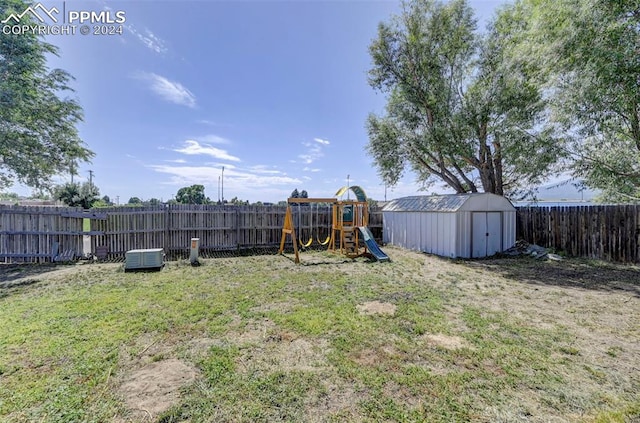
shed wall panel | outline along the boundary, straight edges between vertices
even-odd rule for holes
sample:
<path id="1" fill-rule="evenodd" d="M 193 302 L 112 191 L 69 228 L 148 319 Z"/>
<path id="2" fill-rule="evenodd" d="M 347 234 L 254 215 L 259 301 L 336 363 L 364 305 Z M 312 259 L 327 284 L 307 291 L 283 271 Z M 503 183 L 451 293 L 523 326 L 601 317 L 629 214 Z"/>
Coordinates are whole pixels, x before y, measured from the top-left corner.
<path id="1" fill-rule="evenodd" d="M 457 245 L 455 251 L 457 257 L 467 258 L 471 257 L 471 212 L 465 211 L 457 213 L 456 217 L 457 235 L 456 239 Z"/>
<path id="2" fill-rule="evenodd" d="M 421 244 L 420 251 L 427 252 L 429 248 L 431 248 L 433 240 L 436 236 L 433 231 L 432 221 L 434 217 L 432 213 L 421 213 Z"/>
<path id="3" fill-rule="evenodd" d="M 503 251 L 502 244 L 503 241 L 502 236 L 503 231 L 502 230 L 503 221 L 502 212 L 489 211 L 491 212 L 486 212 L 487 232 L 489 235 L 486 241 L 487 242 L 485 254 L 484 256 L 491 256 L 499 252 Z"/>
<path id="4" fill-rule="evenodd" d="M 504 211 L 503 214 L 503 251 L 510 248 L 515 245 L 516 239 L 516 211 Z"/>
<path id="5" fill-rule="evenodd" d="M 438 213 L 438 227 L 439 231 L 438 250 L 437 254 L 443 256 L 447 256 L 446 238 L 448 231 L 450 217 L 455 215 L 451 213 Z"/>
<path id="6" fill-rule="evenodd" d="M 435 227 L 437 235 L 436 241 L 434 246 L 435 254 L 442 255 L 443 248 L 443 244 L 445 219 L 444 213 L 436 213 L 437 219 L 436 227 Z"/>
<path id="7" fill-rule="evenodd" d="M 407 229 L 407 241 L 408 249 L 415 251 L 420 251 L 421 219 L 421 214 L 416 212 L 407 213 L 408 220 Z"/>

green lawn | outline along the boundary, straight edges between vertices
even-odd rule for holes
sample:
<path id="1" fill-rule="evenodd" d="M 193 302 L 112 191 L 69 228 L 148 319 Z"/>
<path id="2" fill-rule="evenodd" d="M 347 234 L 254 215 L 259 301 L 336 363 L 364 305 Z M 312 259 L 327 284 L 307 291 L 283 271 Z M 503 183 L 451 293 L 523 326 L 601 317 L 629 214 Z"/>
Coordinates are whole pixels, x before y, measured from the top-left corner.
<path id="1" fill-rule="evenodd" d="M 578 260 L 542 262 L 527 258 L 473 261 L 453 261 L 387 247 L 392 263 L 353 261 L 325 252 L 303 253 L 300 267 L 281 256 L 259 256 L 204 260 L 199 268 L 171 261 L 162 272 L 126 273 L 117 264 L 91 264 L 71 266 L 3 266 L 0 270 L 0 422 L 64 422 L 385 421 L 550 421 L 625 422 L 640 418 L 640 269 Z M 362 305 L 374 301 L 395 306 L 393 314 L 362 312 Z M 160 379 L 164 385 L 152 387 Z"/>

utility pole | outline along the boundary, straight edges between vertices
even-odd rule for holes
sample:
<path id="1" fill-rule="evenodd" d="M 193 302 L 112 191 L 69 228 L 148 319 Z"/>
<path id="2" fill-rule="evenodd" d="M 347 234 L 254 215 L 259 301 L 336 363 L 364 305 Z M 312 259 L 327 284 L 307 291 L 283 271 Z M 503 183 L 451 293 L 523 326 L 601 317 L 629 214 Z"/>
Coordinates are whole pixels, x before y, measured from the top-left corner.
<path id="1" fill-rule="evenodd" d="M 224 206 L 224 166 L 222 166 L 221 184 L 221 195 L 222 203 Z"/>
<path id="2" fill-rule="evenodd" d="M 348 173 L 347 178 L 347 195 L 348 195 L 347 199 L 348 201 L 350 197 L 349 193 L 350 189 L 349 190 L 350 186 L 350 181 L 349 183 L 350 179 L 350 175 Z"/>
<path id="3" fill-rule="evenodd" d="M 119 205 L 119 195 L 116 195 L 116 205 Z"/>
<path id="4" fill-rule="evenodd" d="M 74 170 L 74 163 L 72 162 L 70 166 L 71 183 L 72 185 L 74 181 L 75 168 Z"/>
<path id="5" fill-rule="evenodd" d="M 92 181 L 93 179 L 94 172 L 91 170 L 88 171 L 89 175 L 89 181 L 90 189 L 94 188 L 93 187 Z"/>
<path id="6" fill-rule="evenodd" d="M 222 203 L 220 201 L 220 187 L 221 179 L 219 175 L 218 178 L 218 187 L 217 185 L 218 191 L 218 204 Z"/>

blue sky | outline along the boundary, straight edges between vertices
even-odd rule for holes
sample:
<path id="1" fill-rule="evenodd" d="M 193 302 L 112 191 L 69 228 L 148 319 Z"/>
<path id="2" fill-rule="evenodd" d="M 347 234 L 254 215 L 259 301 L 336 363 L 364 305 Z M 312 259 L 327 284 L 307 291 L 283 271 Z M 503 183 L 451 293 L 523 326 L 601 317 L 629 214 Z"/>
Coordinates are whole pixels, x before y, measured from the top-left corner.
<path id="1" fill-rule="evenodd" d="M 306 189 L 311 197 L 331 197 L 350 175 L 350 183 L 362 186 L 371 198 L 384 199 L 384 187 L 365 149 L 368 140 L 364 123 L 369 112 L 382 112 L 386 99 L 367 85 L 367 72 L 370 67 L 369 44 L 376 35 L 377 25 L 399 10 L 399 1 L 153 1 L 103 2 L 66 1 L 65 9 L 125 11 L 124 35 L 49 35 L 46 40 L 59 47 L 60 57 L 50 59 L 50 66 L 65 69 L 74 76 L 74 95 L 84 108 L 85 118 L 79 129 L 81 137 L 96 155 L 91 164 L 82 165 L 75 180 L 87 179 L 89 169 L 95 172 L 94 180 L 101 192 L 122 203 L 135 196 L 145 199 L 153 197 L 168 200 L 184 185 L 203 184 L 208 197 L 218 200 L 218 179 L 224 166 L 224 198 L 275 202 L 286 199 L 293 189 Z M 481 27 L 503 0 L 476 0 L 470 2 L 481 21 Z M 387 192 L 388 199 L 419 192 L 412 175 L 407 175 L 396 188 Z M 44 1 L 45 6 L 62 8 L 63 1 Z"/>

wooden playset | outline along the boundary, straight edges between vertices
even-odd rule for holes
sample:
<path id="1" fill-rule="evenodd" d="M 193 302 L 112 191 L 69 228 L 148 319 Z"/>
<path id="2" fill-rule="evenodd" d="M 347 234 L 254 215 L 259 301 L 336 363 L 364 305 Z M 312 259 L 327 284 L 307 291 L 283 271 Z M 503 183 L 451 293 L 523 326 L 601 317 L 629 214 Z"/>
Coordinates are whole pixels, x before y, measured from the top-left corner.
<path id="1" fill-rule="evenodd" d="M 295 263 L 300 263 L 298 242 L 303 247 L 309 247 L 313 242 L 313 235 L 305 242 L 297 237 L 292 208 L 292 204 L 317 204 L 316 214 L 320 203 L 331 203 L 332 219 L 330 234 L 327 239 L 321 242 L 318 235 L 316 241 L 321 245 L 328 245 L 328 251 L 337 251 L 350 258 L 354 258 L 362 256 L 371 256 L 380 261 L 390 260 L 378 247 L 368 227 L 369 215 L 368 205 L 364 191 L 358 186 L 342 187 L 335 195 L 340 197 L 350 190 L 356 195 L 356 200 L 340 200 L 336 198 L 289 198 L 283 226 L 279 254 L 283 254 L 287 235 L 291 236 L 295 257 Z"/>

